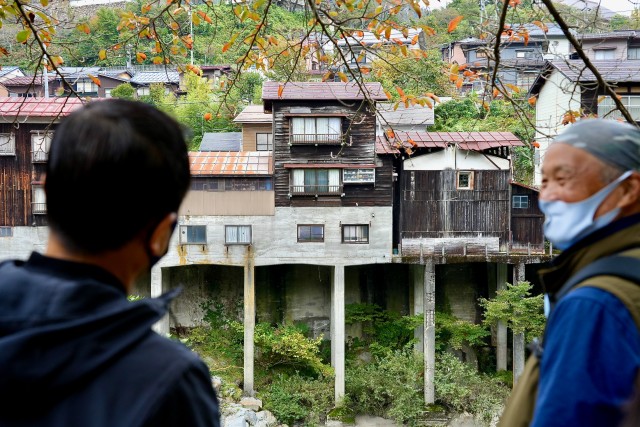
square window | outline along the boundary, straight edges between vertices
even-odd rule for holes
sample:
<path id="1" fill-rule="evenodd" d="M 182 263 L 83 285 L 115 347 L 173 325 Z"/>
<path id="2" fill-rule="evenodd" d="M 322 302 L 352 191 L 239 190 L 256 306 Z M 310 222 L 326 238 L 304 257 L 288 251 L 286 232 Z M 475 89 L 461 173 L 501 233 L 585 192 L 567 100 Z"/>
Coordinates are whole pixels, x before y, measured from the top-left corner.
<path id="1" fill-rule="evenodd" d="M 342 225 L 342 243 L 369 243 L 369 225 L 366 224 L 362 225 Z"/>
<path id="2" fill-rule="evenodd" d="M 12 133 L 5 133 L 0 135 L 0 155 L 9 156 L 15 155 L 15 135 Z"/>
<path id="3" fill-rule="evenodd" d="M 298 237 L 298 242 L 324 242 L 324 225 L 298 225 L 297 235 Z"/>
<path id="4" fill-rule="evenodd" d="M 46 197 L 43 184 L 37 184 L 33 183 L 32 186 L 32 214 L 47 214 Z"/>
<path id="5" fill-rule="evenodd" d="M 13 228 L 9 226 L 0 226 L 0 238 L 5 237 L 12 237 L 13 235 Z"/>
<path id="6" fill-rule="evenodd" d="M 512 208 L 517 209 L 525 209 L 529 207 L 529 196 L 527 195 L 514 195 L 513 197 L 512 204 Z"/>
<path id="7" fill-rule="evenodd" d="M 33 132 L 31 135 L 32 162 L 36 163 L 41 162 L 45 162 L 48 160 L 48 156 L 53 135 L 53 132 Z"/>
<path id="8" fill-rule="evenodd" d="M 256 133 L 256 151 L 273 151 L 273 142 L 271 133 Z"/>
<path id="9" fill-rule="evenodd" d="M 461 171 L 457 173 L 457 189 L 461 190 L 468 190 L 473 189 L 473 172 L 469 171 Z"/>
<path id="10" fill-rule="evenodd" d="M 225 244 L 251 245 L 252 240 L 252 230 L 250 225 L 226 225 L 225 228 Z"/>
<path id="11" fill-rule="evenodd" d="M 207 244 L 206 227 L 205 225 L 180 225 L 180 244 Z"/>

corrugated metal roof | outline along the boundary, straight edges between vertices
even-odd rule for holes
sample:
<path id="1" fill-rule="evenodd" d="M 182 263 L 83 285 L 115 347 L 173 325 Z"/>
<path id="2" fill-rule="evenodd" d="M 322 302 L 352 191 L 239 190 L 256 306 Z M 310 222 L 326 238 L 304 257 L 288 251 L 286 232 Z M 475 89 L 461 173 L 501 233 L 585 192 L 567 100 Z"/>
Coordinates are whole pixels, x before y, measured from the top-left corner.
<path id="1" fill-rule="evenodd" d="M 83 101 L 76 98 L 27 98 L 5 97 L 0 97 L 0 116 L 5 118 L 26 117 L 43 117 L 54 118 L 60 116 L 66 116 L 72 111 L 83 105 Z"/>
<path id="2" fill-rule="evenodd" d="M 34 78 L 32 74 L 31 76 L 20 76 L 9 79 L 1 83 L 5 86 L 15 86 L 38 85 L 42 85 L 43 80 L 41 75 Z M 55 80 L 55 76 L 48 75 L 48 81 L 51 82 Z"/>
<path id="3" fill-rule="evenodd" d="M 217 133 L 204 133 L 200 147 L 200 151 L 205 151 L 209 152 L 216 151 L 233 151 L 237 152 L 241 151 L 242 143 L 242 132 L 221 132 Z"/>
<path id="4" fill-rule="evenodd" d="M 398 105 L 397 109 L 394 109 L 395 103 L 378 103 L 376 107 L 380 115 L 385 119 L 380 121 L 382 126 L 386 128 L 386 125 L 430 125 L 434 124 L 434 110 L 428 107 L 414 106 L 406 107 L 402 104 Z"/>
<path id="5" fill-rule="evenodd" d="M 395 154 L 399 153 L 399 148 L 403 147 L 412 148 L 415 146 L 408 141 L 411 140 L 418 148 L 443 148 L 455 144 L 462 150 L 478 151 L 507 146 L 524 146 L 525 144 L 518 138 L 510 132 L 433 132 L 413 131 L 405 132 L 396 130 L 393 141 L 389 141 L 384 135 L 376 138 L 376 152 L 379 154 Z"/>
<path id="6" fill-rule="evenodd" d="M 179 73 L 176 71 L 166 71 L 148 72 L 144 71 L 142 72 L 138 72 L 131 78 L 130 82 L 135 84 L 142 85 L 146 85 L 154 83 L 164 83 L 179 84 Z"/>
<path id="7" fill-rule="evenodd" d="M 272 163 L 272 154 L 268 151 L 244 151 L 240 152 L 190 152 L 189 155 L 191 174 L 195 176 L 269 176 L 273 174 Z"/>
<path id="8" fill-rule="evenodd" d="M 1 67 L 0 68 L 0 77 L 6 76 L 6 75 L 11 73 L 12 72 L 17 70 L 21 71 L 19 67 L 17 66 L 3 66 Z"/>
<path id="9" fill-rule="evenodd" d="M 376 82 L 369 83 L 365 83 L 364 89 L 367 93 L 363 93 L 359 85 L 354 82 L 345 83 L 339 82 L 294 82 L 284 83 L 268 81 L 263 84 L 263 90 L 262 97 L 264 101 L 279 100 L 363 100 L 368 97 L 374 100 L 386 100 L 387 98 L 383 91 L 381 84 Z M 282 96 L 278 96 L 278 90 L 283 85 Z"/>
<path id="10" fill-rule="evenodd" d="M 619 61 L 607 60 L 605 61 L 592 61 L 593 65 L 598 69 L 604 80 L 611 83 L 622 82 L 640 82 L 640 60 L 625 60 Z M 574 82 L 584 82 L 597 81 L 592 72 L 586 68 L 583 61 L 579 60 L 563 60 L 561 61 L 554 61 L 550 64 L 563 74 L 570 80 Z"/>
<path id="11" fill-rule="evenodd" d="M 99 71 L 100 71 L 101 67 L 59 67 L 58 70 L 67 80 L 71 81 L 83 78 L 87 78 L 89 74 L 96 76 Z"/>
<path id="12" fill-rule="evenodd" d="M 270 113 L 265 113 L 263 105 L 249 105 L 239 114 L 236 117 L 233 121 L 239 123 L 265 123 L 272 124 L 273 115 Z"/>

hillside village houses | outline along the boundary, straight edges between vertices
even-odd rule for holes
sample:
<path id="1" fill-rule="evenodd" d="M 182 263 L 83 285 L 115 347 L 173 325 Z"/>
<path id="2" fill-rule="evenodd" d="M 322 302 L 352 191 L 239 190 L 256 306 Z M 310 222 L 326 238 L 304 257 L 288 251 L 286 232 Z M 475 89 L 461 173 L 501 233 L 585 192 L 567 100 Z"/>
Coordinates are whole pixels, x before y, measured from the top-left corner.
<path id="1" fill-rule="evenodd" d="M 311 335 L 330 338 L 336 400 L 344 394 L 345 340 L 361 333 L 357 327 L 345 325 L 345 303 L 368 302 L 404 314 L 423 313 L 426 325 L 415 332 L 426 355 L 425 401 L 433 402 L 434 309 L 446 303 L 457 317 L 475 322 L 480 320 L 477 298 L 490 296 L 507 282 L 524 280 L 547 255 L 545 251 L 536 189 L 512 181 L 511 149 L 524 144 L 507 132 L 426 132 L 426 124 L 413 123 L 389 136 L 390 132 L 377 133 L 376 107 L 386 98 L 379 83 L 366 83 L 365 93 L 354 83 L 263 83 L 263 105 L 247 107 L 235 120 L 242 125 L 242 151 L 190 152 L 192 186 L 179 213 L 179 223 L 167 255 L 137 287 L 137 294 L 156 296 L 179 285 L 185 289 L 173 308 L 175 317 L 157 326 L 164 334 L 172 327 L 198 325 L 202 320 L 204 303 L 219 302 L 244 319 L 244 393 L 253 395 L 253 335 L 256 322 L 301 322 L 309 325 Z M 42 182 L 48 142 L 58 117 L 81 105 L 79 100 L 63 98 L 1 98 L 0 163 L 0 258 L 27 257 L 32 250 L 43 250 L 47 238 L 46 211 Z M 507 369 L 507 333 L 500 327 L 495 338 L 499 369 Z M 476 356 L 467 348 L 463 354 L 471 363 Z"/>

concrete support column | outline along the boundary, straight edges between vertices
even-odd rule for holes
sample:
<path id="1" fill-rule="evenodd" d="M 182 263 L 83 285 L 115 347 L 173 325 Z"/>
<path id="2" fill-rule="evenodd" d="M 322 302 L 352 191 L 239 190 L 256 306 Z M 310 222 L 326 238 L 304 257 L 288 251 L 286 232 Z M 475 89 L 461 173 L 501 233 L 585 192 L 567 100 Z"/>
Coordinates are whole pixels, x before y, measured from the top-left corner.
<path id="1" fill-rule="evenodd" d="M 150 294 L 152 298 L 159 297 L 163 292 L 163 285 L 162 268 L 157 264 L 152 267 L 151 272 L 151 285 Z M 165 315 L 164 317 L 153 325 L 153 330 L 159 334 L 165 336 L 169 336 L 169 316 Z"/>
<path id="2" fill-rule="evenodd" d="M 345 274 L 343 265 L 335 265 L 333 271 L 331 286 L 331 359 L 335 374 L 335 401 L 337 405 L 344 397 L 345 391 Z"/>
<path id="3" fill-rule="evenodd" d="M 505 323 L 501 321 L 497 323 L 496 338 L 496 342 L 497 346 L 496 351 L 496 370 L 507 370 L 507 328 Z M 498 291 L 506 289 L 508 264 L 496 264 L 496 290 Z"/>
<path id="4" fill-rule="evenodd" d="M 420 265 L 412 265 L 411 268 L 413 283 L 414 294 L 413 303 L 413 315 L 424 314 L 424 267 Z M 424 352 L 424 324 L 423 324 L 415 328 L 414 337 L 416 339 L 415 350 L 417 352 Z"/>
<path id="5" fill-rule="evenodd" d="M 243 390 L 245 395 L 250 396 L 254 396 L 254 345 L 255 315 L 256 311 L 255 304 L 255 273 L 253 261 L 249 256 L 247 262 L 244 268 L 244 357 L 244 385 Z"/>
<path id="6" fill-rule="evenodd" d="M 525 339 L 523 333 L 517 334 L 513 333 L 513 369 L 514 387 L 522 372 L 523 374 L 525 363 Z M 519 263 L 514 266 L 513 277 L 514 275 L 513 283 L 516 284 L 525 280 L 525 263 Z"/>
<path id="7" fill-rule="evenodd" d="M 433 259 L 429 258 L 426 262 L 424 272 L 424 354 L 424 369 L 425 373 L 424 378 L 424 394 L 425 404 L 432 404 L 435 400 L 434 380 L 435 366 L 435 265 Z"/>

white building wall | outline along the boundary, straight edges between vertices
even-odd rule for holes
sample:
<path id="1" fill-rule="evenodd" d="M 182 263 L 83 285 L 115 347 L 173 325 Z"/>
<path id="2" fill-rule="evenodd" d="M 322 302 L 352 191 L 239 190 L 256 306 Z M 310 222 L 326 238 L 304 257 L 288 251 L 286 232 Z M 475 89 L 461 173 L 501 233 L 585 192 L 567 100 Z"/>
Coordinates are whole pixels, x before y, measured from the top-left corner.
<path id="1" fill-rule="evenodd" d="M 219 264 L 241 266 L 245 265 L 248 257 L 252 258 L 255 266 L 282 264 L 353 265 L 391 262 L 392 244 L 392 207 L 284 207 L 276 208 L 275 216 L 180 216 L 179 225 L 207 225 L 207 245 L 179 245 L 178 232 L 173 235 L 168 254 L 160 261 L 160 266 L 164 267 L 195 264 Z M 252 245 L 225 245 L 224 236 L 225 225 L 252 225 Z M 356 244 L 342 243 L 342 224 L 369 224 L 369 244 Z M 313 224 L 324 224 L 324 242 L 297 242 L 297 225 L 310 225 Z"/>
<path id="2" fill-rule="evenodd" d="M 11 259 L 17 259 L 26 260 L 33 251 L 44 252 L 48 238 L 48 227 L 36 227 L 25 226 L 21 227 L 13 227 L 13 237 L 0 237 L 0 261 Z"/>
<path id="3" fill-rule="evenodd" d="M 447 169 L 468 170 L 509 170 L 509 160 L 490 155 L 484 155 L 475 151 L 461 150 L 449 145 L 446 149 L 429 154 L 409 158 L 404 161 L 403 169 L 408 171 L 415 170 L 443 170 Z"/>
<path id="4" fill-rule="evenodd" d="M 540 146 L 537 150 L 535 163 L 534 184 L 541 185 L 541 178 L 540 167 L 544 159 L 545 154 L 551 141 L 563 129 L 562 120 L 563 116 L 569 111 L 579 111 L 581 107 L 580 97 L 581 95 L 581 89 L 577 85 L 566 78 L 563 74 L 556 70 L 552 72 L 547 81 L 541 88 L 536 105 L 536 129 L 535 140 Z"/>

